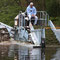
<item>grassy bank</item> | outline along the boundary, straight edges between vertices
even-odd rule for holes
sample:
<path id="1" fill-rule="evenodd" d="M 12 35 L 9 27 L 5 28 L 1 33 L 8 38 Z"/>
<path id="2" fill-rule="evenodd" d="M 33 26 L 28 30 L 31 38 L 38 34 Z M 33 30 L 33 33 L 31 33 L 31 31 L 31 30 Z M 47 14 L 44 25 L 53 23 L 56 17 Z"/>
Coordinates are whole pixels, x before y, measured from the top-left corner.
<path id="1" fill-rule="evenodd" d="M 51 19 L 52 21 L 56 27 L 60 27 L 60 17 L 50 17 L 50 21 Z"/>
<path id="2" fill-rule="evenodd" d="M 60 45 L 60 44 L 56 38 L 56 37 L 51 29 L 46 29 L 46 45 Z M 60 17 L 50 17 L 50 21 L 51 19 L 53 23 L 54 23 L 55 27 L 60 27 Z"/>
<path id="3" fill-rule="evenodd" d="M 48 45 L 59 45 L 58 39 L 57 41 L 55 34 L 54 36 L 54 34 L 51 29 L 46 29 L 46 42 L 45 40 L 47 46 Z"/>
<path id="4" fill-rule="evenodd" d="M 60 45 L 57 39 L 56 38 L 56 37 L 51 29 L 46 29 L 46 41 L 45 39 L 46 45 L 50 45 L 48 46 L 53 45 Z M 36 30 L 38 28 L 39 30 L 40 26 L 34 26 Z"/>

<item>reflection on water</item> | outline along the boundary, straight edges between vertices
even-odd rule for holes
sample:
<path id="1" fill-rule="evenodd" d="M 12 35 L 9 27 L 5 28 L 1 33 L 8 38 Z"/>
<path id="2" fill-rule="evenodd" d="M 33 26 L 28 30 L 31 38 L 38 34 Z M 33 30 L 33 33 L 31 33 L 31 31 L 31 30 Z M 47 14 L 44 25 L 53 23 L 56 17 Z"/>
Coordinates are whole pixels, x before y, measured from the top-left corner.
<path id="1" fill-rule="evenodd" d="M 44 49 L 38 48 L 31 48 L 23 47 L 16 45 L 12 45 L 8 46 L 0 46 L 0 60 L 59 60 L 60 56 L 60 48 L 48 48 Z"/>
<path id="2" fill-rule="evenodd" d="M 42 49 L 35 48 L 37 49 L 26 48 L 28 47 L 23 47 L 15 45 L 10 45 L 8 55 L 10 57 L 14 56 L 14 59 L 21 60 L 39 60 L 43 59 L 44 60 L 43 58 L 45 57 L 42 58 L 42 54 L 43 56 L 45 55 L 41 53 L 43 52 L 44 54 L 44 52 L 40 50 Z M 14 54 L 14 55 L 13 56 L 13 54 Z"/>
<path id="3" fill-rule="evenodd" d="M 52 56 L 54 57 L 50 60 L 60 60 L 60 48 L 58 48 L 56 54 Z"/>

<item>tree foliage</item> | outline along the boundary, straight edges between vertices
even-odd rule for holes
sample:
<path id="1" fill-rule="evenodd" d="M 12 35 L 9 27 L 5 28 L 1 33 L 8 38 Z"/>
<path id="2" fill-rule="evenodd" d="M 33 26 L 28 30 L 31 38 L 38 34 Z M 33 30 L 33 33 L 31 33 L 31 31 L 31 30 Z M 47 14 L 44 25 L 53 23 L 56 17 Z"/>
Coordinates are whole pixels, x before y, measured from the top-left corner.
<path id="1" fill-rule="evenodd" d="M 46 5 L 46 9 L 50 16 L 57 17 L 55 16 L 60 16 L 60 6 L 59 1 L 55 0 L 48 0 L 50 1 L 46 0 L 47 1 Z"/>
<path id="2" fill-rule="evenodd" d="M 60 1 L 58 0 L 0 0 L 0 21 L 12 26 L 14 26 L 14 18 L 19 12 L 20 11 L 25 11 L 27 6 L 28 6 L 31 1 L 33 1 L 35 6 L 36 6 L 36 7 L 38 11 L 42 10 L 46 10 L 48 12 L 50 16 L 56 16 L 54 17 L 59 16 L 60 16 L 60 2 L 59 4 Z"/>

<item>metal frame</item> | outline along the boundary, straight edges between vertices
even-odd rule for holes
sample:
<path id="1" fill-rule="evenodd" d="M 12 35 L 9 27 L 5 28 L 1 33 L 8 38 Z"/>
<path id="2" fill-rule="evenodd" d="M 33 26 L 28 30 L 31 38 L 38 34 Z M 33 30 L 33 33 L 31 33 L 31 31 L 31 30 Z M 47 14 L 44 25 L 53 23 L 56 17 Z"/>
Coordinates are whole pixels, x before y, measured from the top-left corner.
<path id="1" fill-rule="evenodd" d="M 40 35 L 41 35 L 40 38 L 41 41 L 40 42 L 42 41 L 41 39 L 44 39 L 45 40 L 45 26 L 47 26 L 47 23 L 49 19 L 49 15 L 45 11 L 37 11 L 37 15 L 39 13 L 39 17 L 38 20 L 40 20 L 42 24 L 41 26 L 41 29 L 39 29 L 39 30 L 37 29 L 37 30 L 34 30 L 34 28 L 33 28 L 33 31 L 31 31 L 32 35 L 35 35 L 35 32 L 40 31 Z M 19 18 L 19 25 L 17 30 L 18 30 L 18 37 L 19 39 L 18 40 L 21 38 L 20 36 L 22 36 L 23 39 L 24 33 L 23 32 L 25 32 L 26 33 L 25 39 L 26 37 L 29 37 L 27 36 L 28 34 L 26 33 L 26 31 L 24 27 L 25 26 L 25 15 L 24 16 L 22 15 L 22 11 L 19 12 L 19 17 L 18 18 Z M 37 40 L 37 43 L 38 43 L 39 40 Z M 24 30 L 22 28 L 24 28 Z M 23 12 L 26 13 L 26 12 Z M 39 45 L 39 44 L 36 44 Z M 22 31 L 24 31 L 22 32 Z M 20 34 L 20 33 L 22 33 Z M 16 36 L 16 34 L 15 35 Z M 44 24 L 44 25 L 43 25 Z M 32 26 L 33 27 L 33 26 Z M 34 32 L 34 33 L 33 32 Z M 23 35 L 23 36 L 22 36 Z M 32 37 L 32 36 L 31 36 Z M 34 38 L 33 38 L 34 39 Z M 27 39 L 28 40 L 28 39 Z M 33 40 L 34 41 L 34 40 Z"/>
<path id="2" fill-rule="evenodd" d="M 46 11 L 37 11 L 37 15 L 39 13 L 40 18 L 38 18 L 38 20 L 43 21 L 45 22 L 45 26 L 47 26 L 49 18 L 49 16 Z M 22 11 L 20 11 L 19 14 L 19 26 L 25 26 L 25 16 L 22 15 Z M 24 15 L 26 12 L 25 10 Z M 32 20 L 32 19 L 31 18 L 31 20 Z M 33 18 L 33 20 L 34 20 L 34 19 Z M 21 24 L 20 25 L 20 23 L 21 23 Z"/>

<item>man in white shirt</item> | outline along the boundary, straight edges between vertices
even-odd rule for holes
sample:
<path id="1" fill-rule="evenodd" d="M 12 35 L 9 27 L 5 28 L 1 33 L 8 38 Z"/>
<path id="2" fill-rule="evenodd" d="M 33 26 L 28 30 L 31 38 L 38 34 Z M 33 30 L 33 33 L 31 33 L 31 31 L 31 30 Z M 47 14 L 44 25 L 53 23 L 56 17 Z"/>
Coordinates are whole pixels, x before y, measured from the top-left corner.
<path id="1" fill-rule="evenodd" d="M 38 24 L 37 23 L 38 17 L 36 16 L 37 12 L 35 7 L 33 6 L 33 2 L 31 2 L 29 6 L 27 8 L 27 14 L 29 18 L 30 21 L 33 16 L 35 19 L 34 25 Z"/>

